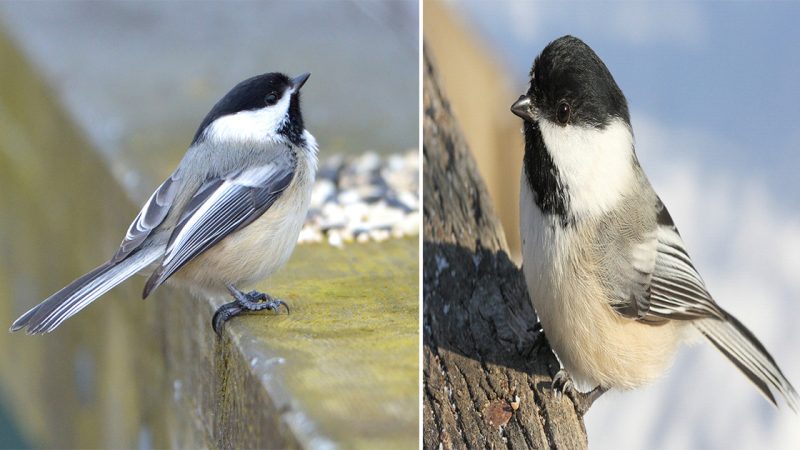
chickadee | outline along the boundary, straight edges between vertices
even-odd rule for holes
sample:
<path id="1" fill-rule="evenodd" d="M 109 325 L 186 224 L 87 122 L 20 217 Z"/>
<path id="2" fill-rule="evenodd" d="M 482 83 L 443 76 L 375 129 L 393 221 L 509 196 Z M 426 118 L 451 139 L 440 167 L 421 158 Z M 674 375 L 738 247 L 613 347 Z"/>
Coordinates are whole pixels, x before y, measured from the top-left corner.
<path id="1" fill-rule="evenodd" d="M 171 277 L 189 286 L 193 291 L 211 294 L 229 293 L 235 300 L 217 309 L 211 325 L 218 334 L 222 323 L 245 310 L 276 310 L 286 303 L 255 290 L 245 294 L 236 287 L 251 284 L 266 277 L 284 265 L 292 253 L 307 212 L 316 171 L 318 147 L 315 138 L 305 129 L 300 109 L 300 90 L 311 74 L 307 73 L 292 79 L 281 73 L 266 73 L 240 82 L 212 108 L 200 125 L 187 152 L 175 171 L 153 193 L 131 225 L 119 248 L 109 261 L 74 281 L 22 315 L 11 325 L 11 332 L 26 328 L 29 334 L 48 333 L 125 279 L 141 271 L 152 271 L 143 291 L 144 299 Z"/>
<path id="2" fill-rule="evenodd" d="M 553 379 L 553 391 L 569 395 L 581 415 L 607 389 L 633 389 L 652 381 L 666 370 L 680 344 L 697 330 L 747 376 L 773 404 L 777 405 L 773 392 L 779 393 L 793 410 L 798 411 L 798 394 L 765 348 L 747 328 L 714 301 L 691 260 L 672 218 L 648 181 L 635 155 L 634 141 L 626 99 L 604 63 L 583 41 L 569 35 L 551 42 L 535 60 L 530 75 L 530 88 L 511 107 L 512 112 L 523 119 L 525 149 L 521 181 L 520 220 L 523 255 L 523 270 L 531 298 L 547 339 L 563 366 Z M 578 393 L 573 380 L 595 388 L 587 394 Z"/>

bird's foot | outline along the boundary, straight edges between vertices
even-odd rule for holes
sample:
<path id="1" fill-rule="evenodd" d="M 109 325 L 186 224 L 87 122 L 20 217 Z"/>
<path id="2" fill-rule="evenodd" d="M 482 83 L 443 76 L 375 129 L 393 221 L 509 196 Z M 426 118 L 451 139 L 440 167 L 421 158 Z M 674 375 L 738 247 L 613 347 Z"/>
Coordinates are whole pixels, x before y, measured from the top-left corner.
<path id="1" fill-rule="evenodd" d="M 584 393 L 577 390 L 571 377 L 566 370 L 561 369 L 553 378 L 551 387 L 555 397 L 559 401 L 564 394 L 571 400 L 579 417 L 583 417 L 597 398 L 598 398 L 609 389 L 598 386 L 588 393 Z"/>
<path id="2" fill-rule="evenodd" d="M 278 311 L 281 306 L 285 307 L 288 315 L 289 311 L 289 306 L 283 301 L 272 297 L 267 294 L 256 291 L 251 291 L 248 293 L 243 293 L 230 284 L 227 286 L 228 290 L 234 298 L 234 301 L 223 305 L 216 311 L 212 319 L 212 329 L 220 336 L 223 323 L 235 316 L 247 311 L 258 311 L 266 309 L 274 311 Z"/>
<path id="3" fill-rule="evenodd" d="M 571 377 L 565 369 L 560 369 L 553 378 L 551 388 L 556 399 L 561 401 L 562 395 L 566 394 L 568 396 L 574 395 L 577 391 L 574 385 L 574 383 Z"/>

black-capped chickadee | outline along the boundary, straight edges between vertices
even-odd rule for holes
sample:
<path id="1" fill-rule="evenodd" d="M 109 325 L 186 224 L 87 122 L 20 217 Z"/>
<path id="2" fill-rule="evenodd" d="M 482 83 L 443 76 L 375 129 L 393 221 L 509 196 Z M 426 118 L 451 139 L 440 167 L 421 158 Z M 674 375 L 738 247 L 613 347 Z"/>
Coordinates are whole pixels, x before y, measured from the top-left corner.
<path id="1" fill-rule="evenodd" d="M 583 41 L 569 35 L 551 42 L 533 62 L 529 90 L 512 105 L 512 112 L 523 119 L 525 149 L 521 182 L 520 221 L 523 252 L 523 269 L 531 298 L 545 334 L 563 367 L 552 381 L 555 392 L 569 395 L 582 415 L 595 399 L 610 388 L 629 389 L 644 385 L 664 373 L 680 343 L 699 331 L 752 381 L 773 404 L 777 404 L 772 391 L 779 393 L 793 410 L 798 411 L 798 394 L 765 348 L 748 329 L 713 300 L 691 260 L 670 214 L 654 191 L 637 160 L 626 99 L 604 63 Z M 572 379 L 595 389 L 585 395 L 578 392 Z"/>
<path id="2" fill-rule="evenodd" d="M 173 174 L 157 188 L 130 226 L 119 248 L 109 261 L 74 281 L 22 315 L 11 325 L 11 332 L 25 328 L 32 334 L 49 332 L 121 282 L 140 271 L 152 271 L 143 292 L 145 298 L 168 279 L 178 280 L 196 292 L 212 294 L 230 293 L 235 300 L 219 308 L 212 319 L 212 325 L 217 334 L 226 320 L 246 310 L 277 309 L 286 303 L 256 291 L 245 293 L 235 287 L 251 284 L 268 276 L 286 263 L 292 252 L 307 213 L 316 172 L 318 147 L 315 138 L 305 129 L 300 109 L 300 90 L 309 77 L 307 73 L 292 79 L 281 73 L 267 73 L 240 82 L 212 108 L 200 125 L 187 152 Z"/>

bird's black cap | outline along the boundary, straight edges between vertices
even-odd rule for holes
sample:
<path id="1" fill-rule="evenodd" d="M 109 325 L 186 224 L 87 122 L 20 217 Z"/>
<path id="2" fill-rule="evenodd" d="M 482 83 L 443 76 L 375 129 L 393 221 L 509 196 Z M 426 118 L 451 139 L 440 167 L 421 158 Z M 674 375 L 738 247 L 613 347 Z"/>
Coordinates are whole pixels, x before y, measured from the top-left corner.
<path id="1" fill-rule="evenodd" d="M 311 73 L 306 73 L 292 79 L 281 73 L 273 72 L 254 76 L 239 83 L 217 102 L 201 123 L 192 141 L 192 146 L 204 138 L 203 134 L 207 127 L 218 118 L 243 111 L 260 109 L 279 101 L 281 97 L 287 93 L 289 88 L 294 88 L 288 113 L 289 119 L 285 125 L 278 132 L 287 135 L 292 142 L 302 139 L 303 121 L 300 106 L 299 90 L 309 77 Z"/>
<path id="2" fill-rule="evenodd" d="M 594 51 L 580 39 L 568 35 L 557 39 L 547 45 L 535 60 L 530 73 L 531 85 L 526 95 L 539 111 L 540 115 L 555 121 L 558 106 L 563 102 L 569 103 L 571 111 L 570 121 L 577 125 L 587 125 L 603 129 L 613 118 L 619 118 L 630 124 L 630 119 L 626 99 L 607 67 Z"/>

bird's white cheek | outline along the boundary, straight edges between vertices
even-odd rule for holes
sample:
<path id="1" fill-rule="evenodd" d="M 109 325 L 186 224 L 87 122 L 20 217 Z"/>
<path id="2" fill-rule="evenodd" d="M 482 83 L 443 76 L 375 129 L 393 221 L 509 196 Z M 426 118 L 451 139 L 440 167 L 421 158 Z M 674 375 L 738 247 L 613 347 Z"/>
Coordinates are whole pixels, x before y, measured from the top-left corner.
<path id="1" fill-rule="evenodd" d="M 287 119 L 287 114 L 291 99 L 291 95 L 287 92 L 278 103 L 270 107 L 266 107 L 256 110 L 243 111 L 216 119 L 209 127 L 207 133 L 207 138 L 219 142 L 242 141 L 263 141 L 274 140 L 277 131 Z"/>
<path id="2" fill-rule="evenodd" d="M 635 174 L 633 164 L 633 137 L 629 127 L 621 120 L 615 120 L 602 130 L 571 125 L 564 127 L 541 120 L 540 125 L 543 140 L 559 172 L 559 176 L 567 187 L 572 211 L 577 215 L 592 216 L 602 215 L 615 207 L 632 186 Z"/>

